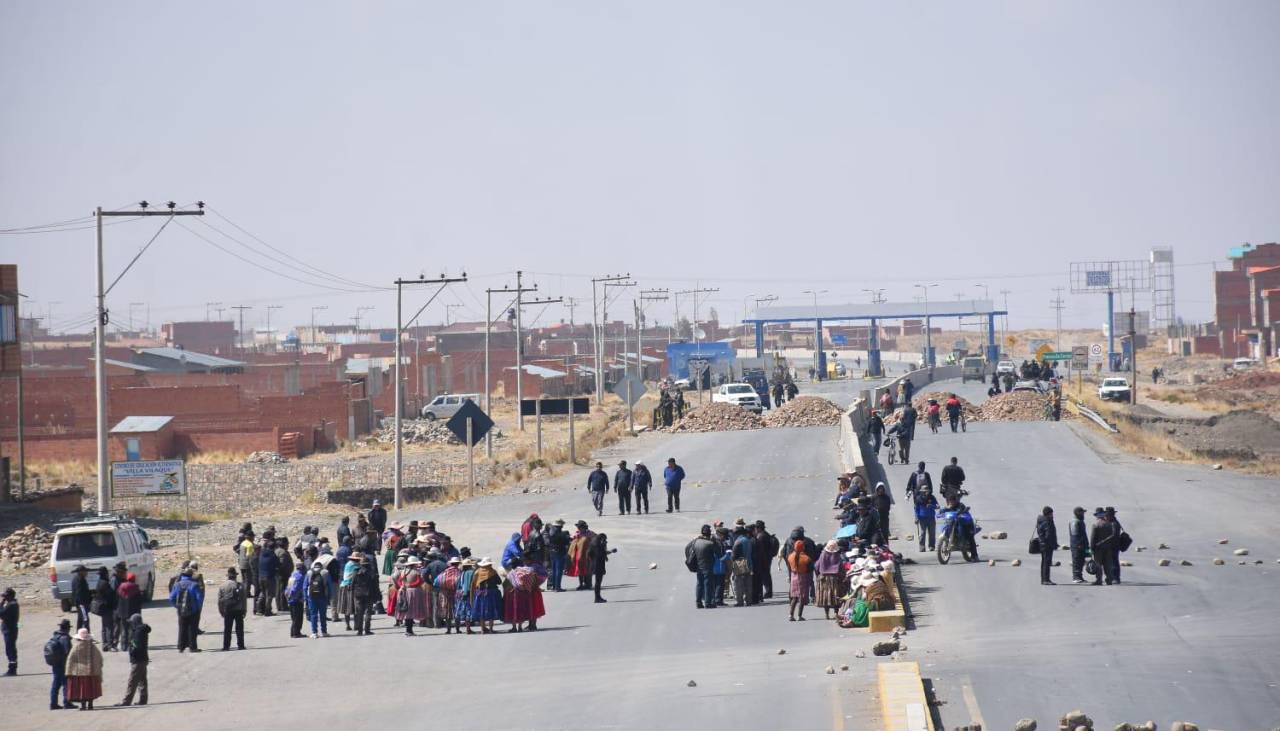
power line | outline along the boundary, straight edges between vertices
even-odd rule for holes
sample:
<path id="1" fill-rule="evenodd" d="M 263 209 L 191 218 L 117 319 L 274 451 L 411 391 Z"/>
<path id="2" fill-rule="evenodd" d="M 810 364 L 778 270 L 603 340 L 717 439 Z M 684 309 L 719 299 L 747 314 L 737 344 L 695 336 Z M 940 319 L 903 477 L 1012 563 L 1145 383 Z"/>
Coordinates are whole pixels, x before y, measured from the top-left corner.
<path id="1" fill-rule="evenodd" d="M 231 241 L 259 256 L 296 272 L 301 276 L 310 277 L 314 279 L 327 279 L 343 288 L 349 288 L 354 286 L 347 280 L 327 274 L 315 275 L 302 270 L 289 262 L 265 253 L 218 228 L 204 221 L 200 221 L 206 226 Z M 361 291 L 373 291 L 388 288 L 376 287 L 357 283 L 353 285 Z M 321 284 L 320 286 L 330 287 L 335 285 L 327 284 Z"/>
<path id="2" fill-rule="evenodd" d="M 215 209 L 209 206 L 209 210 L 235 228 L 264 246 L 296 262 L 303 267 L 309 269 L 322 276 L 348 285 L 352 285 L 369 289 L 388 289 L 390 288 L 372 285 L 331 273 L 298 258 L 281 249 L 272 245 L 244 228 Z"/>

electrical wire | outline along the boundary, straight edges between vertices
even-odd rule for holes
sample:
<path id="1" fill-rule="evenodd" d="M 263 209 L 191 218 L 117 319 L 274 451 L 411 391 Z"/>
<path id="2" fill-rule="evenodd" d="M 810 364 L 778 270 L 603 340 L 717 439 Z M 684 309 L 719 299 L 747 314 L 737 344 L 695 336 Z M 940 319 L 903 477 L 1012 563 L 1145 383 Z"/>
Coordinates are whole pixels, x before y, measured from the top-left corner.
<path id="1" fill-rule="evenodd" d="M 300 276 L 323 280 L 328 279 L 328 283 L 317 284 L 314 286 L 332 287 L 336 285 L 339 289 L 350 290 L 352 286 L 345 279 L 324 275 L 318 276 L 302 270 L 290 262 L 262 251 L 253 246 L 201 219 L 200 223 L 250 252 L 258 256 L 295 272 Z M 374 287 L 356 283 L 355 287 L 359 287 L 361 291 L 376 291 L 393 289 L 389 287 Z"/>
<path id="2" fill-rule="evenodd" d="M 301 279 L 273 269 L 243 256 L 219 244 L 180 222 L 177 225 L 199 239 L 228 255 L 261 270 L 274 275 L 315 288 L 339 292 L 354 293 L 368 293 L 369 289 L 347 289 L 335 287 Z"/>
<path id="3" fill-rule="evenodd" d="M 87 225 L 57 228 L 51 228 L 36 230 L 0 230 L 0 235 L 12 235 L 17 236 L 89 230 L 96 228 L 97 223 L 91 223 Z M 104 227 L 134 222 L 141 220 L 145 217 L 123 217 L 116 221 L 106 222 L 102 224 Z"/>
<path id="4" fill-rule="evenodd" d="M 239 231 L 255 241 L 285 257 L 310 270 L 324 278 L 330 279 L 347 286 L 355 286 L 370 289 L 388 289 L 384 287 L 379 287 L 328 272 L 296 257 L 281 249 L 277 248 L 233 221 L 219 211 L 210 206 L 206 206 L 207 209 Z"/>

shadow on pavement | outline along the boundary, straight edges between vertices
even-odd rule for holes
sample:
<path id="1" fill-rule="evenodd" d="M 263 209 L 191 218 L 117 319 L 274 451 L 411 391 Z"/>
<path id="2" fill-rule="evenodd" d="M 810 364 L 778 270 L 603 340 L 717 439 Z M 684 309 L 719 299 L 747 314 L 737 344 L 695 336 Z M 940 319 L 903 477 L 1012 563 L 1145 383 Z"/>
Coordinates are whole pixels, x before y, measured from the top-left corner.
<path id="1" fill-rule="evenodd" d="M 201 703 L 206 702 L 205 699 L 189 699 L 185 700 L 163 701 L 159 702 L 149 701 L 146 705 L 138 704 L 134 704 L 129 706 L 117 705 L 95 707 L 95 710 L 128 710 L 141 708 L 145 708 L 149 706 L 176 705 L 184 704 Z"/>

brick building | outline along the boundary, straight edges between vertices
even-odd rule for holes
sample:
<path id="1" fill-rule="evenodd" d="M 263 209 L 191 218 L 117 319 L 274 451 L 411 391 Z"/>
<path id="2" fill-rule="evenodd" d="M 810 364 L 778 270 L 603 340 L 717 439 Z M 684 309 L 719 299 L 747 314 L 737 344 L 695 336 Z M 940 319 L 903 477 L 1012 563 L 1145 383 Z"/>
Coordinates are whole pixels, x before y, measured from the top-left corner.
<path id="1" fill-rule="evenodd" d="M 168 347 L 208 353 L 226 355 L 232 353 L 236 345 L 236 335 L 235 324 L 231 321 L 195 321 L 191 322 L 173 322 L 161 324 L 161 332 Z"/>
<path id="2" fill-rule="evenodd" d="M 1215 303 L 1214 311 L 1219 343 L 1219 354 L 1226 358 L 1275 356 L 1277 343 L 1268 319 L 1267 290 L 1280 288 L 1280 243 L 1268 243 L 1255 246 L 1248 244 L 1231 249 L 1227 258 L 1232 268 L 1213 272 Z"/>

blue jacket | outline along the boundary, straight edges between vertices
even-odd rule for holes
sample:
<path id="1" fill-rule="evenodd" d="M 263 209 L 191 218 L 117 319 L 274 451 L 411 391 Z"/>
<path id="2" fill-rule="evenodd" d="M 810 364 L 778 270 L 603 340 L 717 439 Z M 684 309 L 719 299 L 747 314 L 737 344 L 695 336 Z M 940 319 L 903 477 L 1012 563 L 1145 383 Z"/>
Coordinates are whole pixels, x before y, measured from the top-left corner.
<path id="1" fill-rule="evenodd" d="M 331 588 L 329 575 L 326 571 L 321 573 L 321 577 L 323 582 L 323 599 L 313 599 L 311 595 L 312 571 L 308 571 L 305 576 L 303 588 L 303 594 L 309 604 L 327 604 L 329 600 Z"/>
<path id="2" fill-rule="evenodd" d="M 262 550 L 258 564 L 259 578 L 275 578 L 279 570 L 279 560 L 274 551 L 270 549 Z"/>
<path id="3" fill-rule="evenodd" d="M 338 565 L 338 570 L 341 576 L 345 570 L 345 566 L 349 559 L 352 552 L 351 547 L 340 544 L 334 555 L 335 556 L 334 560 Z"/>
<path id="4" fill-rule="evenodd" d="M 645 492 L 652 486 L 652 476 L 645 465 L 637 465 L 633 472 L 633 487 L 638 492 Z"/>
<path id="5" fill-rule="evenodd" d="M 587 485 L 590 492 L 608 492 L 609 488 L 609 479 L 606 473 L 602 470 L 594 470 L 589 476 Z"/>
<path id="6" fill-rule="evenodd" d="M 176 608 L 179 595 L 185 587 L 191 590 L 191 594 L 195 599 L 195 611 L 199 612 L 202 606 L 204 597 L 204 591 L 202 586 L 189 576 L 183 575 L 174 585 L 170 595 L 170 603 Z"/>
<path id="7" fill-rule="evenodd" d="M 302 602 L 304 598 L 304 593 L 305 573 L 300 566 L 295 568 L 291 576 L 287 585 L 285 594 L 287 603 L 291 605 L 297 604 Z"/>
<path id="8" fill-rule="evenodd" d="M 676 490 L 680 489 L 682 481 L 685 477 L 685 473 L 682 467 L 678 465 L 674 467 L 668 467 L 664 469 L 664 484 L 667 490 Z"/>
<path id="9" fill-rule="evenodd" d="M 934 520 L 939 506 L 936 499 L 931 493 L 926 496 L 922 491 L 915 494 L 914 503 L 914 508 L 916 519 L 922 521 Z"/>
<path id="10" fill-rule="evenodd" d="M 502 555 L 501 564 L 504 568 L 511 569 L 511 560 L 522 556 L 523 551 L 520 545 L 520 533 L 513 533 L 508 543 L 505 547 Z"/>

